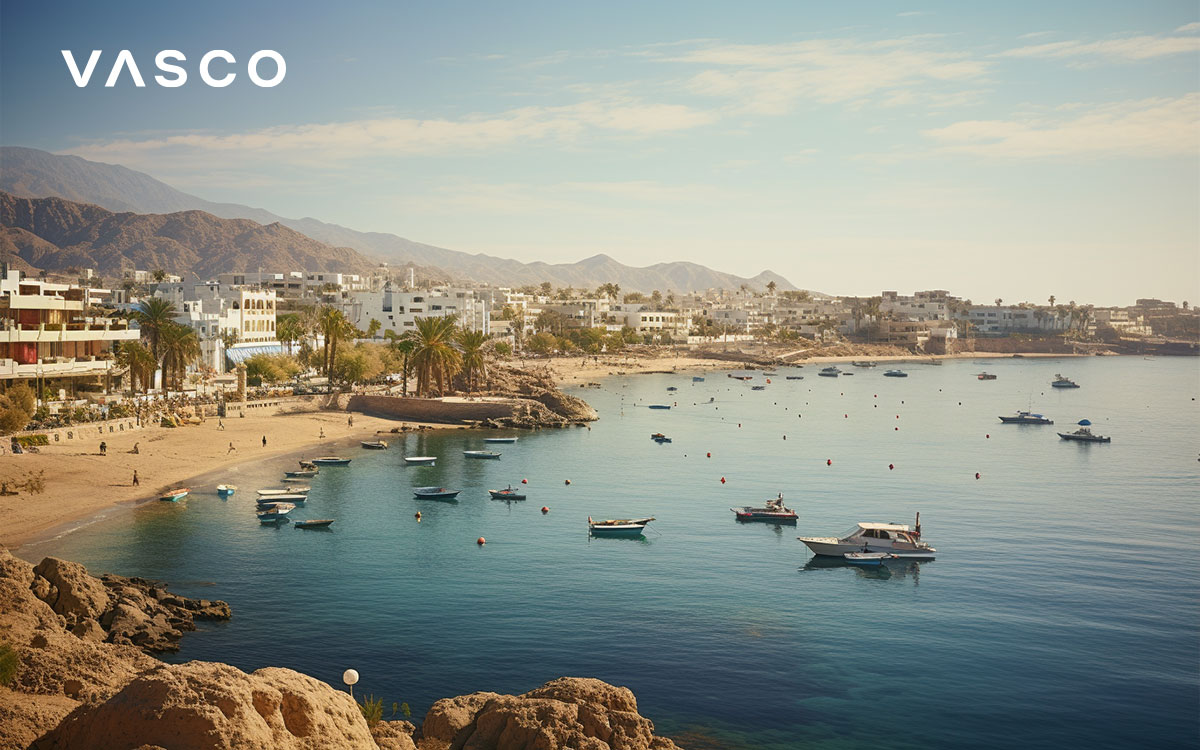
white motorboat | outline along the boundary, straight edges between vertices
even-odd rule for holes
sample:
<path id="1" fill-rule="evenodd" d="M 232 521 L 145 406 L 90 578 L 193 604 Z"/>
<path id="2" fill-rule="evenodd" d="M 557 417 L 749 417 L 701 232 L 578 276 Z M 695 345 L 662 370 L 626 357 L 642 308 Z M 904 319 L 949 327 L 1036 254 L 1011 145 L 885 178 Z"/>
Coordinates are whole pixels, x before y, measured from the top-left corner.
<path id="1" fill-rule="evenodd" d="M 433 465 L 438 458 L 435 456 L 415 456 L 404 458 L 405 463 L 409 465 Z"/>
<path id="2" fill-rule="evenodd" d="M 282 495 L 305 494 L 312 488 L 309 486 L 295 486 L 297 487 L 262 489 L 256 491 L 258 496 L 273 496 Z"/>
<path id="3" fill-rule="evenodd" d="M 877 552 L 891 553 L 905 559 L 933 559 L 936 550 L 926 542 L 921 541 L 920 519 L 918 513 L 915 528 L 905 524 L 861 522 L 841 537 L 797 537 L 816 555 L 843 557 L 846 553 Z"/>
<path id="4" fill-rule="evenodd" d="M 595 521 L 589 516 L 588 520 L 589 532 L 594 536 L 634 537 L 642 535 L 647 524 L 656 518 L 650 517 L 631 519 L 612 519 Z"/>

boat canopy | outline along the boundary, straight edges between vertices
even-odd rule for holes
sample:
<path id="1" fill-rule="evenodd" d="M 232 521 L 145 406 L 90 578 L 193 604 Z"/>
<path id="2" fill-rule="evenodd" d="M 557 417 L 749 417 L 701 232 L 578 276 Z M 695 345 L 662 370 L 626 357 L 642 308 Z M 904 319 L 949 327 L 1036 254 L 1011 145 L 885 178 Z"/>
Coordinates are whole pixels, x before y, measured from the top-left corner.
<path id="1" fill-rule="evenodd" d="M 877 523 L 861 522 L 856 525 L 858 529 L 868 530 L 873 529 L 877 530 L 900 531 L 910 531 L 910 527 L 905 524 Z"/>

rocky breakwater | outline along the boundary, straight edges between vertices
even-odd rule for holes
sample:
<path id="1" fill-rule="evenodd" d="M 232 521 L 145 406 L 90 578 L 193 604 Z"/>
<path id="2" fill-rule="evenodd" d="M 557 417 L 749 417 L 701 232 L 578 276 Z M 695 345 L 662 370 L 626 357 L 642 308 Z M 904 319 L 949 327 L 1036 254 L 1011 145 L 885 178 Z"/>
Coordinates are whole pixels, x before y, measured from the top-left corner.
<path id="1" fill-rule="evenodd" d="M 526 370 L 496 365 L 489 371 L 488 386 L 483 395 L 507 398 L 515 402 L 511 416 L 486 420 L 483 425 L 494 427 L 512 427 L 528 429 L 582 425 L 598 419 L 598 414 L 586 401 L 563 392 L 557 385 L 553 375 L 548 369 Z"/>

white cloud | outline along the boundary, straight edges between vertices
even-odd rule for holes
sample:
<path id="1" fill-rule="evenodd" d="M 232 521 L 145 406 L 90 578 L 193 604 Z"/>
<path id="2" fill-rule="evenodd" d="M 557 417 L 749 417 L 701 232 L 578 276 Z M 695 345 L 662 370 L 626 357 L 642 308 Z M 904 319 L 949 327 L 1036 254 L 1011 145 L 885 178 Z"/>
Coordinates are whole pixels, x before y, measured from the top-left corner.
<path id="1" fill-rule="evenodd" d="M 972 58 L 966 53 L 935 48 L 932 42 L 936 36 L 920 35 L 888 40 L 826 39 L 779 44 L 709 44 L 658 56 L 659 61 L 705 66 L 709 68 L 691 76 L 686 86 L 695 93 L 735 100 L 742 111 L 762 114 L 784 114 L 804 99 L 824 103 L 848 103 L 885 95 L 892 89 L 961 82 L 980 77 L 987 71 L 989 64 Z"/>
<path id="2" fill-rule="evenodd" d="M 1200 22 L 1191 22 L 1175 29 L 1175 33 L 1191 33 L 1200 32 Z"/>
<path id="3" fill-rule="evenodd" d="M 1157 98 L 1093 106 L 1087 110 L 1069 109 L 1072 119 L 1055 119 L 1053 115 L 1039 117 L 1031 115 L 1018 120 L 963 121 L 941 128 L 924 131 L 924 135 L 939 143 L 942 150 L 1003 158 L 1132 156 L 1137 157 L 1200 156 L 1200 94 L 1193 93 L 1176 98 Z"/>
<path id="4" fill-rule="evenodd" d="M 1200 50 L 1200 37 L 1189 37 L 1138 35 L 1092 41 L 1070 40 L 1018 47 L 998 53 L 998 57 L 1056 59 L 1079 58 L 1100 58 L 1114 60 L 1144 60 L 1173 54 L 1194 53 Z"/>
<path id="5" fill-rule="evenodd" d="M 86 143 L 66 151 L 88 158 L 131 165 L 211 159 L 285 160 L 293 164 L 332 165 L 348 159 L 455 154 L 484 151 L 522 142 L 553 141 L 570 142 L 588 135 L 647 136 L 697 127 L 713 121 L 716 115 L 681 105 L 647 103 L 632 99 L 614 99 L 554 107 L 531 106 L 491 115 L 475 115 L 456 120 L 385 117 L 324 124 L 284 125 L 240 133 L 223 134 L 193 133 Z"/>

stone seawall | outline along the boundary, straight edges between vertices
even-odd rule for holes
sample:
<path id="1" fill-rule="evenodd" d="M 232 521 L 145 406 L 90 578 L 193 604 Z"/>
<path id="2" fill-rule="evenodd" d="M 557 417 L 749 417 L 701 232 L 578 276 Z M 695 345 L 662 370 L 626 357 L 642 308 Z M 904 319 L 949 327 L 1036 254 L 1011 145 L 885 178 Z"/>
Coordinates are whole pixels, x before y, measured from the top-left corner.
<path id="1" fill-rule="evenodd" d="M 345 409 L 379 417 L 418 422 L 460 424 L 468 422 L 479 422 L 490 419 L 504 419 L 513 417 L 519 406 L 514 400 L 464 401 L 365 395 L 352 395 Z"/>

